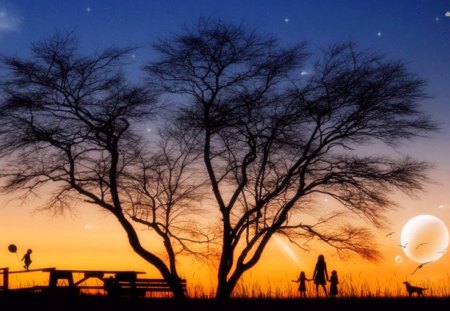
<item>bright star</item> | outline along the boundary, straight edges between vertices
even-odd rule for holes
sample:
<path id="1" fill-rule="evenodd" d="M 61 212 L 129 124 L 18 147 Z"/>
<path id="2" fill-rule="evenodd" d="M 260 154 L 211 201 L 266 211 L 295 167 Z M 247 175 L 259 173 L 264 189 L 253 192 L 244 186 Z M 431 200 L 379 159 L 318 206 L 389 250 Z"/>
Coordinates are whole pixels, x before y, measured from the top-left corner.
<path id="1" fill-rule="evenodd" d="M 379 31 L 377 34 L 378 37 L 381 37 L 382 35 L 381 31 L 380 33 Z"/>
<path id="2" fill-rule="evenodd" d="M 446 17 L 450 17 L 450 11 L 447 11 L 445 14 Z"/>
<path id="3" fill-rule="evenodd" d="M 90 13 L 91 9 L 90 7 L 87 7 L 86 10 L 87 13 Z"/>
<path id="4" fill-rule="evenodd" d="M 131 58 L 135 59 L 136 57 L 136 55 L 135 54 L 131 54 Z"/>
<path id="5" fill-rule="evenodd" d="M 441 19 L 438 17 L 436 17 L 435 20 L 437 22 Z"/>
<path id="6" fill-rule="evenodd" d="M 284 20 L 287 24 L 289 22 L 289 18 L 286 17 Z"/>

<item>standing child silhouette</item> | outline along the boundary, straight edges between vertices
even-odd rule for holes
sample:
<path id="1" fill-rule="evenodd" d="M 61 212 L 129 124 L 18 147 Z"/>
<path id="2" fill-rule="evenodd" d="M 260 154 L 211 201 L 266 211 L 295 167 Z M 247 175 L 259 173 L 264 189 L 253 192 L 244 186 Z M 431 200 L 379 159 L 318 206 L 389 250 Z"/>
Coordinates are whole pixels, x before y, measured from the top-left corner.
<path id="1" fill-rule="evenodd" d="M 301 298 L 305 298 L 306 296 L 306 281 L 311 281 L 312 279 L 307 279 L 304 271 L 301 271 L 298 279 L 297 280 L 293 280 L 293 282 L 298 282 L 299 284 L 298 290 Z"/>
<path id="2" fill-rule="evenodd" d="M 329 295 L 333 297 L 335 297 L 338 293 L 338 282 L 339 284 L 337 272 L 336 270 L 332 270 L 330 280 L 330 286 Z"/>
<path id="3" fill-rule="evenodd" d="M 316 285 L 316 295 L 318 298 L 319 294 L 319 286 L 322 287 L 323 291 L 325 294 L 325 296 L 329 296 L 328 295 L 326 287 L 326 283 L 329 278 L 328 276 L 327 267 L 324 257 L 321 253 L 318 257 L 317 263 L 316 263 L 313 275 L 313 278 Z"/>
<path id="4" fill-rule="evenodd" d="M 24 267 L 27 271 L 28 270 L 31 263 L 32 263 L 31 256 L 32 250 L 30 249 L 28 249 L 26 253 L 24 255 L 21 260 L 24 261 Z"/>

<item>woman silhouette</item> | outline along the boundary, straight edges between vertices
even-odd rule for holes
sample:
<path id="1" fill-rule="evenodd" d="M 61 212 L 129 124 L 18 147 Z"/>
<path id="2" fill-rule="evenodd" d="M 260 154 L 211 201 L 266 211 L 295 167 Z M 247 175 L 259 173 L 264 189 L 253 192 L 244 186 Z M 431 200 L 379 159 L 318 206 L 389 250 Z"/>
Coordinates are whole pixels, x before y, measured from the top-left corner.
<path id="1" fill-rule="evenodd" d="M 321 286 L 326 297 L 327 296 L 328 296 L 326 287 L 326 283 L 329 279 L 327 268 L 327 267 L 324 256 L 321 253 L 318 257 L 317 263 L 316 263 L 313 275 L 313 278 L 316 285 L 316 295 L 318 298 L 319 294 L 319 286 Z"/>

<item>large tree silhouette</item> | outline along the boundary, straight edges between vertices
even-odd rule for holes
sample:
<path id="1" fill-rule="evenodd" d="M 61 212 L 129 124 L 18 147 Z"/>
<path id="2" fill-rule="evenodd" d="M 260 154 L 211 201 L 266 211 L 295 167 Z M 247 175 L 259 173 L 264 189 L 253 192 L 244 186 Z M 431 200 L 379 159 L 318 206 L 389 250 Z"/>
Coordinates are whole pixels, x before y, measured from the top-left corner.
<path id="1" fill-rule="evenodd" d="M 218 283 L 216 298 L 225 299 L 229 297 L 240 278 L 259 261 L 268 243 L 275 234 L 283 234 L 299 244 L 299 239 L 317 239 L 335 248 L 340 253 L 356 253 L 369 260 L 377 260 L 380 255 L 373 241 L 372 231 L 366 226 L 358 227 L 353 223 L 334 222 L 346 211 L 367 220 L 375 229 L 386 225 L 385 212 L 397 206 L 389 195 L 395 189 L 411 195 L 422 189 L 429 164 L 407 157 L 393 156 L 389 153 L 371 154 L 362 147 L 380 145 L 384 148 L 394 147 L 408 140 L 436 130 L 435 124 L 419 110 L 418 103 L 425 96 L 424 82 L 408 72 L 402 62 L 392 61 L 377 53 L 358 50 L 353 43 L 334 44 L 320 53 L 308 74 L 302 73 L 308 54 L 304 44 L 282 49 L 275 39 L 220 20 L 201 19 L 196 25 L 186 27 L 180 32 L 153 45 L 160 57 L 145 68 L 151 81 L 167 94 L 175 94 L 180 107 L 176 121 L 180 132 L 192 134 L 201 150 L 201 156 L 215 201 L 213 208 L 220 210 L 222 239 L 218 267 Z M 326 195 L 340 203 L 341 210 L 328 210 L 325 206 L 314 205 L 312 201 L 317 194 Z"/>
<path id="2" fill-rule="evenodd" d="M 91 56 L 79 55 L 77 39 L 71 34 L 58 34 L 32 45 L 30 59 L 6 56 L 1 59 L 4 72 L 1 81 L 2 93 L 0 109 L 0 154 L 4 165 L 1 172 L 3 190 L 20 194 L 26 197 L 35 193 L 50 193 L 45 208 L 59 211 L 69 208 L 81 200 L 86 202 L 83 208 L 101 208 L 113 214 L 126 232 L 130 244 L 136 253 L 156 268 L 172 287 L 177 298 L 185 297 L 176 264 L 176 255 L 187 253 L 199 255 L 191 243 L 204 241 L 205 236 L 200 237 L 193 216 L 200 210 L 189 202 L 197 198 L 199 184 L 189 183 L 193 173 L 187 168 L 194 159 L 186 149 L 190 144 L 179 135 L 172 134 L 171 143 L 162 141 L 149 144 L 138 134 L 139 124 L 155 118 L 159 108 L 157 96 L 147 88 L 129 83 L 123 73 L 124 57 L 133 50 L 129 48 L 112 48 Z M 139 234 L 144 227 L 154 233 L 154 245 L 146 248 L 142 245 Z"/>

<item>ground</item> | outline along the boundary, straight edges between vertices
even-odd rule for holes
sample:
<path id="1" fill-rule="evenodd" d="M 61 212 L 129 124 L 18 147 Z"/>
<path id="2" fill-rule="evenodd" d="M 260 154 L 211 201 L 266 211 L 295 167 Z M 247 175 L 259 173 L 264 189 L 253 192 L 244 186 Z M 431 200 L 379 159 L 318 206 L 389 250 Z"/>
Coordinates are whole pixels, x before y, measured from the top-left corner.
<path id="1" fill-rule="evenodd" d="M 136 310 L 169 311 L 173 310 L 182 311 L 209 311 L 228 310 L 232 311 L 245 310 L 271 311 L 306 310 L 316 311 L 321 310 L 359 310 L 363 309 L 378 310 L 402 310 L 426 308 L 436 310 L 448 309 L 450 305 L 450 298 L 357 298 L 283 299 L 231 299 L 225 302 L 218 302 L 211 299 L 188 299 L 184 301 L 176 301 L 168 298 L 158 299 L 135 299 L 121 298 L 113 299 L 105 296 L 55 297 L 32 295 L 17 295 L 13 296 L 0 296 L 0 310 L 23 310 L 28 309 L 52 311 L 57 310 L 80 310 L 84 311 L 93 310 L 124 310 L 129 311 Z"/>

